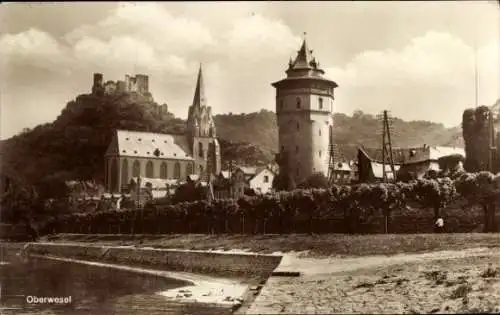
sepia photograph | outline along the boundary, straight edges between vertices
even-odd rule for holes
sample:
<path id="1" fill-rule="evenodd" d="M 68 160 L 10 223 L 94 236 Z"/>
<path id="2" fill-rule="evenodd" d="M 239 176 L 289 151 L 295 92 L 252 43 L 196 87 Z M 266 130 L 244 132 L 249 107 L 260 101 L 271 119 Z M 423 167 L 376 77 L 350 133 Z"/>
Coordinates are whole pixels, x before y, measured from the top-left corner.
<path id="1" fill-rule="evenodd" d="M 160 315 L 383 314 L 500 314 L 500 1 L 177 1 L 155 2 L 0 2 L 0 315 Z"/>

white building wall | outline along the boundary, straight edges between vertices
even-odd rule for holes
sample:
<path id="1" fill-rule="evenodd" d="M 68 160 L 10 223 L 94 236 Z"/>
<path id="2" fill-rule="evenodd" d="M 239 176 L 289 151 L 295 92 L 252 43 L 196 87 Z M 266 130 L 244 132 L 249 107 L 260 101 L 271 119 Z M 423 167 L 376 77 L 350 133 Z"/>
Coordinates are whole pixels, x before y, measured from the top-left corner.
<path id="1" fill-rule="evenodd" d="M 250 188 L 254 189 L 255 192 L 265 194 L 269 192 L 272 188 L 272 183 L 274 178 L 274 174 L 269 170 L 268 169 L 264 169 L 258 174 L 253 178 L 249 181 Z"/>

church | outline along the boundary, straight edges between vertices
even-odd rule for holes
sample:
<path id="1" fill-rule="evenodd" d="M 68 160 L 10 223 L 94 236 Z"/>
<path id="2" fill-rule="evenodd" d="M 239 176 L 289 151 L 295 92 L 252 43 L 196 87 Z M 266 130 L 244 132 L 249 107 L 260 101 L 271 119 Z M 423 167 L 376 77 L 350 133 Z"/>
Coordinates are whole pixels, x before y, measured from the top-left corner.
<path id="1" fill-rule="evenodd" d="M 219 174 L 221 170 L 220 146 L 216 136 L 216 131 L 211 108 L 207 103 L 202 69 L 200 64 L 192 105 L 189 107 L 186 134 L 168 134 L 122 130 L 116 130 L 112 140 L 105 154 L 105 187 L 108 192 L 117 193 L 123 192 L 133 178 L 152 178 L 168 180 L 182 180 L 192 174 L 198 175 L 200 179 L 208 180 L 212 174 Z"/>

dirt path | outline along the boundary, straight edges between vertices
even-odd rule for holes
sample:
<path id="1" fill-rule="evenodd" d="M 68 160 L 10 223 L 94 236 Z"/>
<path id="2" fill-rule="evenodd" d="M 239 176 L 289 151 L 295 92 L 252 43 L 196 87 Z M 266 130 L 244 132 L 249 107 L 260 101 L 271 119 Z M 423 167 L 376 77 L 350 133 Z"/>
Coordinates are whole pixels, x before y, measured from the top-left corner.
<path id="1" fill-rule="evenodd" d="M 351 258 L 309 258 L 307 252 L 295 253 L 283 253 L 283 258 L 279 266 L 275 271 L 298 271 L 305 275 L 328 274 L 347 272 L 361 269 L 376 268 L 381 266 L 384 267 L 391 265 L 429 261 L 434 260 L 464 258 L 473 256 L 490 255 L 496 253 L 500 256 L 500 250 L 494 250 L 487 248 L 473 248 L 460 251 L 441 251 L 418 254 L 401 254 L 389 256 L 371 256 Z"/>
<path id="2" fill-rule="evenodd" d="M 286 254 L 279 269 L 301 271 L 303 276 L 294 278 L 278 277 L 271 277 L 246 314 L 281 313 L 321 314 L 342 313 L 372 313 L 376 314 L 399 313 L 457 313 L 471 312 L 475 313 L 486 312 L 492 313 L 500 311 L 500 253 L 499 249 L 476 248 L 460 251 L 445 251 L 417 254 L 340 259 L 339 258 L 319 259 L 304 257 L 304 253 L 298 254 Z"/>

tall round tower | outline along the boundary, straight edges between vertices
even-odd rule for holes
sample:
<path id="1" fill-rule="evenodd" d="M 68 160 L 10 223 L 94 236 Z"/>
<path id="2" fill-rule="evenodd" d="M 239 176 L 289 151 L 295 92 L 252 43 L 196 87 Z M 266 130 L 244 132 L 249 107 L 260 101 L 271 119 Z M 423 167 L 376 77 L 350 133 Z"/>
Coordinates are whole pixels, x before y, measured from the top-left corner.
<path id="1" fill-rule="evenodd" d="M 287 173 L 294 179 L 297 184 L 303 181 L 314 173 L 321 172 L 326 176 L 328 172 L 329 160 L 329 136 L 333 126 L 333 112 L 334 90 L 338 85 L 334 82 L 323 77 L 324 71 L 319 68 L 319 64 L 312 55 L 312 50 L 308 49 L 305 38 L 294 62 L 290 60 L 286 78 L 272 84 L 276 89 L 276 109 L 279 134 L 279 150 L 278 159 L 281 174 Z"/>

